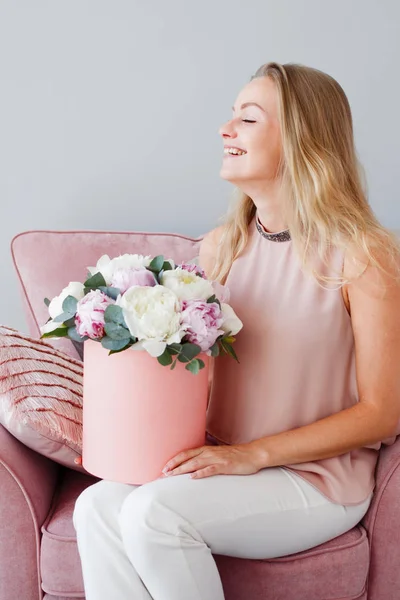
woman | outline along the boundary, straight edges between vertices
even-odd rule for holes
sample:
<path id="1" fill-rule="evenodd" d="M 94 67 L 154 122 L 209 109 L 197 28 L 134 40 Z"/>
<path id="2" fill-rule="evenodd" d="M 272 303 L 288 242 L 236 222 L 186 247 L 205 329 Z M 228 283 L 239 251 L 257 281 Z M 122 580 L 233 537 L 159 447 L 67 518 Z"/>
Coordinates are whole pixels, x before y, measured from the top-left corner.
<path id="1" fill-rule="evenodd" d="M 271 63 L 262 66 L 238 95 L 231 118 L 220 130 L 225 146 L 221 176 L 235 185 L 240 194 L 226 221 L 203 238 L 199 259 L 208 277 L 227 284 L 231 292 L 230 303 L 244 324 L 235 344 L 240 364 L 223 355 L 215 363 L 207 417 L 208 444 L 180 454 L 166 465 L 166 476 L 140 487 L 102 481 L 86 489 L 77 500 L 74 516 L 87 600 L 221 600 L 225 597 L 212 553 L 254 559 L 284 556 L 314 547 L 351 529 L 365 515 L 373 495 L 375 467 L 381 442 L 392 443 L 400 416 L 400 316 L 400 250 L 396 238 L 375 219 L 362 187 L 354 145 L 350 107 L 341 86 L 326 73 L 300 65 Z"/>

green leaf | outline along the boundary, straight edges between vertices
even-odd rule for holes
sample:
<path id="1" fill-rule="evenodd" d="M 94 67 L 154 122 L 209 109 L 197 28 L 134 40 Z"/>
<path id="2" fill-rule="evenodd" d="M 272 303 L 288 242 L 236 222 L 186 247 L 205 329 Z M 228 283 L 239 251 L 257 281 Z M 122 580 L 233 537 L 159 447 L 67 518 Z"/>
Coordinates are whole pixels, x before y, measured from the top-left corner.
<path id="1" fill-rule="evenodd" d="M 55 323 L 56 322 L 61 322 L 63 323 L 69 319 L 71 319 L 73 315 L 70 313 L 65 312 L 53 319 Z"/>
<path id="2" fill-rule="evenodd" d="M 112 322 L 106 322 L 104 328 L 107 336 L 115 340 L 130 340 L 130 333 L 128 329 L 119 324 Z"/>
<path id="3" fill-rule="evenodd" d="M 116 340 L 111 338 L 107 336 L 106 336 L 101 339 L 101 343 L 103 347 L 109 350 L 116 351 L 122 350 L 123 349 L 129 345 L 131 340 L 126 339 L 120 340 Z"/>
<path id="4" fill-rule="evenodd" d="M 162 268 L 163 271 L 172 270 L 172 267 L 170 262 L 166 261 L 164 261 Z"/>
<path id="5" fill-rule="evenodd" d="M 197 375 L 200 369 L 199 361 L 196 359 L 193 360 L 185 366 L 185 370 L 186 369 L 190 371 L 194 374 Z"/>
<path id="6" fill-rule="evenodd" d="M 204 368 L 205 368 L 205 364 L 203 360 L 201 359 L 195 359 L 198 361 L 200 370 Z"/>
<path id="7" fill-rule="evenodd" d="M 154 272 L 158 273 L 162 270 L 164 262 L 164 257 L 163 255 L 159 255 L 155 257 L 154 257 L 147 268 L 148 269 Z"/>
<path id="8" fill-rule="evenodd" d="M 218 356 L 220 352 L 219 350 L 219 346 L 217 342 L 215 342 L 210 348 L 211 352 L 211 356 L 213 357 L 217 357 Z"/>
<path id="9" fill-rule="evenodd" d="M 118 324 L 127 327 L 124 318 L 122 309 L 120 306 L 110 304 L 106 309 L 104 313 L 105 323 L 110 322 Z"/>
<path id="10" fill-rule="evenodd" d="M 207 303 L 217 303 L 221 309 L 221 304 L 217 297 L 216 298 L 215 294 L 213 295 L 207 299 Z"/>
<path id="11" fill-rule="evenodd" d="M 119 294 L 121 293 L 119 289 L 114 287 L 108 286 L 99 286 L 98 289 L 104 293 L 106 295 L 114 300 L 116 300 Z"/>
<path id="12" fill-rule="evenodd" d="M 47 307 L 48 307 L 51 301 L 46 297 L 45 299 L 44 297 L 44 302 Z"/>
<path id="13" fill-rule="evenodd" d="M 112 354 L 118 353 L 125 350 L 133 345 L 133 342 L 130 341 L 127 345 L 119 349 L 115 350 L 110 350 L 108 356 Z"/>
<path id="14" fill-rule="evenodd" d="M 56 337 L 63 337 L 68 336 L 68 328 L 66 327 L 61 327 L 49 332 L 45 333 L 40 336 L 40 339 Z"/>
<path id="15" fill-rule="evenodd" d="M 221 340 L 221 344 L 224 349 L 228 355 L 229 354 L 232 357 L 239 363 L 239 361 L 235 351 L 231 344 L 228 343 L 223 340 Z"/>
<path id="16" fill-rule="evenodd" d="M 176 368 L 177 360 L 175 360 L 172 364 L 170 368 L 170 370 L 174 370 L 175 366 Z"/>
<path id="17" fill-rule="evenodd" d="M 82 342 L 90 338 L 87 336 L 80 336 L 76 330 L 76 327 L 69 327 L 67 330 L 68 334 L 68 338 L 69 337 L 73 340 L 78 342 Z"/>
<path id="18" fill-rule="evenodd" d="M 167 346 L 168 350 L 169 350 L 170 354 L 174 355 L 179 354 L 182 350 L 183 345 L 176 343 L 172 343 Z"/>
<path id="19" fill-rule="evenodd" d="M 63 311 L 72 315 L 75 315 L 77 308 L 77 299 L 71 295 L 68 295 L 64 300 L 62 306 Z"/>
<path id="20" fill-rule="evenodd" d="M 178 357 L 179 362 L 188 362 L 190 361 L 198 355 L 201 351 L 201 347 L 195 344 L 191 343 L 186 343 L 182 345 L 182 349 L 181 353 Z"/>
<path id="21" fill-rule="evenodd" d="M 71 327 L 75 327 L 75 316 L 69 319 L 65 321 L 64 320 L 64 325 L 69 328 Z"/>
<path id="22" fill-rule="evenodd" d="M 157 357 L 158 362 L 163 366 L 167 366 L 171 364 L 173 362 L 173 358 L 172 357 L 169 353 L 166 347 L 164 351 L 160 356 Z"/>
<path id="23" fill-rule="evenodd" d="M 97 289 L 102 286 L 106 287 L 106 282 L 103 276 L 100 272 L 99 272 L 94 275 L 90 277 L 84 282 L 84 286 L 90 289 L 90 290 L 94 290 Z"/>

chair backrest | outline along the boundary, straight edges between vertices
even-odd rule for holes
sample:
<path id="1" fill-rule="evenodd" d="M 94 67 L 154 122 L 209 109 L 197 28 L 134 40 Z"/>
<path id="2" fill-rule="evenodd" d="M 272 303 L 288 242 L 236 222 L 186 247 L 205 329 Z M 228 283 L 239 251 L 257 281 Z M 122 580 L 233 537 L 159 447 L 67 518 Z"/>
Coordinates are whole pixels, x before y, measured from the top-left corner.
<path id="1" fill-rule="evenodd" d="M 87 230 L 75 231 L 61 231 L 33 230 L 19 233 L 11 240 L 11 251 L 20 286 L 29 335 L 36 338 L 40 338 L 40 327 L 48 320 L 48 310 L 44 302 L 45 297 L 52 299 L 71 281 L 85 281 L 88 267 L 95 266 L 101 255 L 108 254 L 111 258 L 126 253 L 135 253 L 154 256 L 162 253 L 165 258 L 171 258 L 177 263 L 190 260 L 198 256 L 201 241 L 204 236 L 193 238 L 179 234 L 151 232 L 124 232 Z M 50 338 L 46 340 L 57 348 L 76 358 L 80 355 L 69 339 L 54 340 Z"/>

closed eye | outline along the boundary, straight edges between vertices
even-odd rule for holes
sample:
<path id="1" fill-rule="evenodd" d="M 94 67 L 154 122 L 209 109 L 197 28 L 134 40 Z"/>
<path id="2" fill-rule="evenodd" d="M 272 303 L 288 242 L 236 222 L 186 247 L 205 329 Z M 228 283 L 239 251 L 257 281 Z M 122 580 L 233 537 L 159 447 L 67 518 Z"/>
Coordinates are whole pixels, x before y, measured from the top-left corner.
<path id="1" fill-rule="evenodd" d="M 256 121 L 245 119 L 241 120 L 244 122 L 251 123 L 255 123 Z"/>

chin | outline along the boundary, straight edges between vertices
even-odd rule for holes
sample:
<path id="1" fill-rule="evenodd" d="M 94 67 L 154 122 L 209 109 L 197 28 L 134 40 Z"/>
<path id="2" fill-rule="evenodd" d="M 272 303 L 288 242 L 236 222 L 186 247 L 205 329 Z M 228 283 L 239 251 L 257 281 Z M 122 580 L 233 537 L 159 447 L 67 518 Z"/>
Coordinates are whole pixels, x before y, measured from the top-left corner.
<path id="1" fill-rule="evenodd" d="M 245 183 L 248 179 L 245 177 L 241 177 L 235 176 L 235 174 L 227 172 L 223 169 L 221 169 L 220 173 L 220 177 L 225 180 L 233 184 L 234 185 L 239 187 L 241 183 Z"/>

